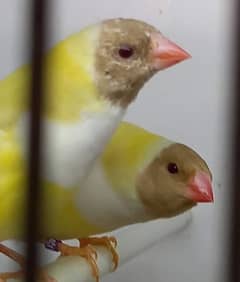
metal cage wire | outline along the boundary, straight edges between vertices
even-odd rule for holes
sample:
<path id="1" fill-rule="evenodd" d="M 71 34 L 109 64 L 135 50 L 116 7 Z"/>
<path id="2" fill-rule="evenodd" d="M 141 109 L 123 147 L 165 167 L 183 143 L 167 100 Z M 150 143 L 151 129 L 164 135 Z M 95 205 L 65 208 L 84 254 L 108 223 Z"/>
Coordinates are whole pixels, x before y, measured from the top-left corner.
<path id="1" fill-rule="evenodd" d="M 234 145 L 232 153 L 233 166 L 232 181 L 233 185 L 232 196 L 232 212 L 230 220 L 231 220 L 232 227 L 230 239 L 231 253 L 230 257 L 231 261 L 229 272 L 229 281 L 238 282 L 240 281 L 240 207 L 240 176 L 240 169 L 239 165 L 240 155 L 240 52 L 239 54 L 240 46 L 240 5 L 239 1 L 235 1 L 235 20 L 234 53 L 234 79 L 235 79 L 234 83 L 234 103 L 235 107 L 234 112 L 235 116 L 234 121 L 234 128 L 233 137 Z"/>
<path id="2" fill-rule="evenodd" d="M 38 221 L 39 217 L 38 214 L 40 205 L 39 201 L 40 195 L 40 178 L 41 160 L 40 158 L 41 146 L 40 142 L 41 138 L 41 120 L 40 122 L 41 111 L 44 93 L 43 92 L 43 71 L 42 60 L 46 37 L 47 15 L 47 0 L 31 0 L 32 16 L 31 52 L 32 60 L 32 77 L 30 103 L 30 121 L 29 144 L 29 153 L 30 151 L 29 159 L 28 182 L 28 196 L 27 201 L 28 205 L 27 210 L 27 228 L 26 232 L 27 246 L 27 250 L 26 281 L 31 282 L 36 281 L 36 272 L 38 261 L 38 257 L 36 243 L 39 226 Z"/>

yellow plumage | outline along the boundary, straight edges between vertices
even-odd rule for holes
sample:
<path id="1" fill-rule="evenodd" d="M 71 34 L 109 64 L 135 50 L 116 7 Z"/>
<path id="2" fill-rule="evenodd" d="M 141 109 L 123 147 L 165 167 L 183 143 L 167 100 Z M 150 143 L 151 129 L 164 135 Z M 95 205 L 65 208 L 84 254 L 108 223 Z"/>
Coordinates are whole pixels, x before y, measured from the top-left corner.
<path id="1" fill-rule="evenodd" d="M 46 109 L 46 113 L 49 118 L 64 121 L 74 121 L 79 120 L 80 109 L 81 110 L 85 108 L 89 111 L 97 111 L 101 109 L 104 104 L 103 102 L 98 96 L 97 90 L 93 81 L 94 77 L 94 57 L 95 47 L 94 43 L 97 39 L 98 30 L 96 26 L 96 31 L 89 32 L 89 28 L 81 32 L 81 36 L 78 34 L 70 36 L 69 38 L 52 49 L 46 58 L 46 66 L 45 77 L 47 101 Z M 84 95 L 79 95 L 80 91 L 84 93 Z"/>
<path id="2" fill-rule="evenodd" d="M 119 125 L 129 105 L 137 96 L 143 85 L 156 73 L 189 57 L 187 53 L 164 37 L 156 28 L 141 21 L 129 19 L 110 19 L 89 27 L 69 37 L 52 48 L 43 59 L 43 87 L 45 98 L 42 110 L 42 144 L 41 157 L 42 163 L 40 207 L 38 222 L 40 226 L 39 240 L 44 240 L 48 238 L 65 239 L 79 238 L 115 229 L 130 224 L 148 220 L 153 218 L 144 205 L 141 193 L 136 184 L 138 177 L 142 170 L 146 169 L 164 146 L 168 146 L 170 142 L 129 124 L 122 124 L 100 159 L 103 152 L 112 135 Z M 29 91 L 31 87 L 31 65 L 25 65 L 3 79 L 0 84 L 0 241 L 8 239 L 24 239 L 27 186 L 29 112 Z M 73 255 L 72 249 L 56 242 L 55 251 L 65 247 L 64 255 Z M 111 240 L 103 239 L 91 239 L 91 243 L 109 246 Z M 86 248 L 73 253 L 82 256 L 90 249 Z M 117 255 L 112 251 L 115 265 L 117 267 Z M 98 273 L 97 269 L 93 269 L 97 279 Z"/>
<path id="3" fill-rule="evenodd" d="M 102 109 L 105 103 L 99 97 L 93 80 L 94 76 L 94 55 L 96 44 L 98 37 L 98 27 L 93 25 L 92 30 L 86 29 L 81 32 L 71 36 L 54 47 L 45 55 L 44 62 L 44 84 L 46 96 L 44 111 L 47 118 L 59 121 L 68 122 L 79 120 L 79 115 L 84 108 L 94 111 Z M 5 128 L 9 126 L 14 126 L 22 113 L 28 109 L 28 103 L 30 76 L 30 65 L 25 65 L 9 75 L 0 82 L 0 128 Z"/>
<path id="4" fill-rule="evenodd" d="M 26 162 L 23 157 L 16 131 L 16 125 L 23 112 L 28 111 L 28 96 L 30 67 L 26 65 L 12 73 L 0 82 L 0 198 L 2 202 L 0 206 L 0 240 L 12 238 L 22 238 L 24 230 L 24 222 L 26 187 Z M 44 114 L 47 119 L 69 123 L 78 120 L 80 112 L 86 109 L 91 112 L 98 112 L 104 109 L 105 102 L 98 97 L 93 79 L 93 45 L 97 35 L 97 30 L 91 33 L 87 30 L 78 35 L 73 35 L 52 49 L 45 57 L 45 70 L 44 75 L 45 81 L 46 101 L 44 109 Z M 159 147 L 159 138 L 152 134 L 128 124 L 122 124 L 120 130 L 115 134 L 102 159 L 102 165 L 108 179 L 114 189 L 126 189 L 125 193 L 130 193 L 134 179 L 134 173 L 139 166 L 144 166 L 148 160 L 146 152 L 149 151 L 149 160 Z M 103 231 L 98 227 L 89 223 L 80 213 L 75 204 L 75 190 L 67 190 L 60 185 L 45 181 L 42 190 L 44 210 L 39 221 L 42 225 L 43 232 L 41 236 L 46 237 L 69 238 L 97 233 Z M 85 93 L 85 95 L 79 95 L 79 91 Z M 129 177 L 122 178 L 123 173 Z"/>
<path id="5" fill-rule="evenodd" d="M 157 46 L 155 40 L 162 42 L 162 35 L 152 27 L 144 23 L 132 20 L 117 19 L 104 22 L 87 28 L 69 37 L 52 48 L 44 57 L 44 88 L 46 96 L 44 103 L 42 119 L 43 125 L 43 148 L 42 152 L 43 170 L 42 201 L 44 205 L 39 221 L 43 231 L 42 237 L 72 238 L 100 232 L 104 230 L 99 222 L 98 226 L 84 214 L 79 206 L 78 195 L 86 176 L 91 170 L 95 160 L 102 152 L 110 138 L 122 119 L 126 109 L 136 96 L 144 83 L 156 72 L 170 65 L 166 64 L 155 65 L 155 60 L 159 59 L 153 49 Z M 25 210 L 27 161 L 27 133 L 29 118 L 28 114 L 29 104 L 29 92 L 31 79 L 29 65 L 25 65 L 0 81 L 0 198 L 2 202 L 0 206 L 0 240 L 12 238 L 18 238 L 23 235 Z M 117 190 L 135 200 L 137 195 L 133 190 L 136 173 L 140 171 L 151 161 L 154 156 L 168 141 L 161 141 L 158 137 L 143 130 L 128 124 L 123 124 L 110 143 L 100 162 L 101 172 L 100 180 L 113 190 Z M 121 49 L 125 39 L 132 44 L 142 44 L 144 52 L 136 53 L 137 59 L 133 56 L 127 60 L 121 56 Z M 187 54 L 175 47 L 176 54 L 181 53 L 183 58 L 187 58 Z M 94 186 L 97 190 L 98 182 L 93 173 Z"/>
<path id="6" fill-rule="evenodd" d="M 117 131 L 113 136 L 103 155 L 102 159 L 104 168 L 107 176 L 111 184 L 114 189 L 125 190 L 121 192 L 129 194 L 134 184 L 136 172 L 138 172 L 148 165 L 148 164 L 153 158 L 164 144 L 170 144 L 166 139 L 160 137 L 130 123 L 122 122 Z"/>
<path id="7" fill-rule="evenodd" d="M 126 123 L 122 123 L 107 147 L 100 161 L 103 170 L 113 190 L 124 189 L 124 193 L 130 193 L 133 191 L 134 177 L 138 171 L 145 167 L 165 144 L 169 144 L 170 141 L 148 132 L 136 126 Z M 24 220 L 26 189 L 26 164 L 22 157 L 20 148 L 13 130 L 1 131 L 0 138 L 0 199 L 2 199 L 0 207 L 0 240 L 12 238 L 21 238 L 24 231 Z M 72 238 L 98 233 L 105 230 L 88 222 L 80 213 L 76 206 L 75 198 L 78 188 L 71 190 L 67 190 L 59 185 L 49 183 L 45 181 L 42 187 L 42 198 L 43 208 L 39 222 L 42 228 L 41 237 Z M 90 178 L 95 176 L 90 174 Z"/>
<path id="8" fill-rule="evenodd" d="M 44 117 L 49 120 L 70 124 L 75 121 L 79 121 L 81 112 L 87 111 L 92 112 L 102 111 L 106 103 L 99 97 L 93 80 L 94 76 L 94 54 L 98 38 L 99 26 L 93 26 L 71 36 L 57 45 L 47 53 L 44 59 L 44 83 L 46 98 L 44 109 Z M 17 134 L 17 124 L 23 113 L 28 111 L 30 74 L 30 65 L 25 65 L 9 75 L 0 82 L 0 198 L 2 202 L 0 206 L 0 240 L 22 236 L 24 229 L 23 219 L 24 215 L 26 190 L 26 164 Z M 43 194 L 46 210 L 43 215 L 43 218 L 48 218 L 43 227 L 48 235 L 55 234 L 64 237 L 69 236 L 68 232 L 73 233 L 79 232 L 83 233 L 97 230 L 85 221 L 76 210 L 72 202 L 72 191 L 66 190 L 59 185 L 45 182 L 43 190 Z M 51 206 L 51 212 L 48 211 Z"/>

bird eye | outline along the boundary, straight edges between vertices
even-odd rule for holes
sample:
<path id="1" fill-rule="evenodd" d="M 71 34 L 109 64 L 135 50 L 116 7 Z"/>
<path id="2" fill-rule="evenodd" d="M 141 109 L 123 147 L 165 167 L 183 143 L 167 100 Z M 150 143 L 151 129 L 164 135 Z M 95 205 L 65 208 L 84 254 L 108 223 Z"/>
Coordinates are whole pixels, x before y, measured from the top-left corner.
<path id="1" fill-rule="evenodd" d="M 127 45 L 123 45 L 119 48 L 118 52 L 120 57 L 126 59 L 127 59 L 133 56 L 134 52 L 134 50 L 131 46 Z"/>
<path id="2" fill-rule="evenodd" d="M 172 174 L 174 174 L 178 173 L 178 165 L 177 167 L 176 163 L 169 163 L 167 169 L 168 167 L 168 171 Z"/>

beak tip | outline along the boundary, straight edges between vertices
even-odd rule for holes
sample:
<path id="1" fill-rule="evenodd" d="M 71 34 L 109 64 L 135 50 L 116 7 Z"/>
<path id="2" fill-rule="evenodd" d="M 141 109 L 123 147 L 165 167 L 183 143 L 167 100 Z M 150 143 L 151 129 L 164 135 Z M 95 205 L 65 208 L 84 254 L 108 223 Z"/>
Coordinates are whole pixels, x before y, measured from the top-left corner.
<path id="1" fill-rule="evenodd" d="M 185 60 L 192 59 L 192 55 L 186 52 L 185 51 L 186 57 L 185 55 Z"/>
<path id="2" fill-rule="evenodd" d="M 209 202 L 214 203 L 214 197 L 213 192 L 209 198 Z"/>
<path id="3" fill-rule="evenodd" d="M 195 202 L 208 203 L 213 203 L 214 201 L 214 197 L 213 193 L 212 184 L 209 176 L 205 173 L 200 172 L 196 174 L 189 184 L 189 187 L 187 193 L 187 197 Z"/>
<path id="4" fill-rule="evenodd" d="M 179 49 L 177 49 L 176 53 L 176 57 L 179 61 L 180 62 L 186 60 L 193 58 L 192 57 L 189 53 L 179 47 Z"/>
<path id="5" fill-rule="evenodd" d="M 180 47 L 163 36 L 159 34 L 152 34 L 151 38 L 152 40 L 152 47 L 153 45 L 152 53 L 154 64 L 157 65 L 157 69 L 164 69 L 179 63 L 185 60 L 192 58 L 192 56 L 187 52 Z"/>
<path id="6" fill-rule="evenodd" d="M 211 195 L 208 196 L 208 198 L 207 196 L 205 202 L 204 200 L 201 202 L 209 203 L 213 203 L 214 201 L 214 197 Z"/>

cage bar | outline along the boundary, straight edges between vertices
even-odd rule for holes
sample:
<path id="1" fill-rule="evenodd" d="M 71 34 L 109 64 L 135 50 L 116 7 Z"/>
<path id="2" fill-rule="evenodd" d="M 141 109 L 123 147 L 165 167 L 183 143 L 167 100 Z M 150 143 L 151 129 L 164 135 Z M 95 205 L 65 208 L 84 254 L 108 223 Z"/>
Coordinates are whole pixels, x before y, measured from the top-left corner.
<path id="1" fill-rule="evenodd" d="M 38 257 L 36 244 L 39 226 L 38 215 L 39 211 L 40 181 L 41 161 L 40 157 L 41 147 L 41 123 L 40 119 L 43 96 L 43 67 L 42 60 L 45 43 L 46 17 L 46 0 L 31 0 L 32 9 L 31 22 L 32 26 L 31 41 L 32 71 L 32 77 L 30 101 L 30 121 L 29 144 L 29 161 L 28 180 L 27 215 L 26 238 L 27 242 L 26 255 L 26 281 L 31 282 L 36 281 L 36 272 L 38 261 Z"/>
<path id="2" fill-rule="evenodd" d="M 234 102 L 235 108 L 233 140 L 234 145 L 232 159 L 233 157 L 233 171 L 232 175 L 233 185 L 233 190 L 231 202 L 232 211 L 231 218 L 232 227 L 231 234 L 231 240 L 230 244 L 231 248 L 231 262 L 229 275 L 230 277 L 229 281 L 236 282 L 240 282 L 240 168 L 239 164 L 240 160 L 240 51 L 240 16 L 239 18 L 240 10 L 240 5 L 239 1 L 235 1 L 235 21 L 235 35 L 234 42 L 235 40 L 234 53 L 234 73 L 235 82 L 234 89 L 235 93 Z"/>

